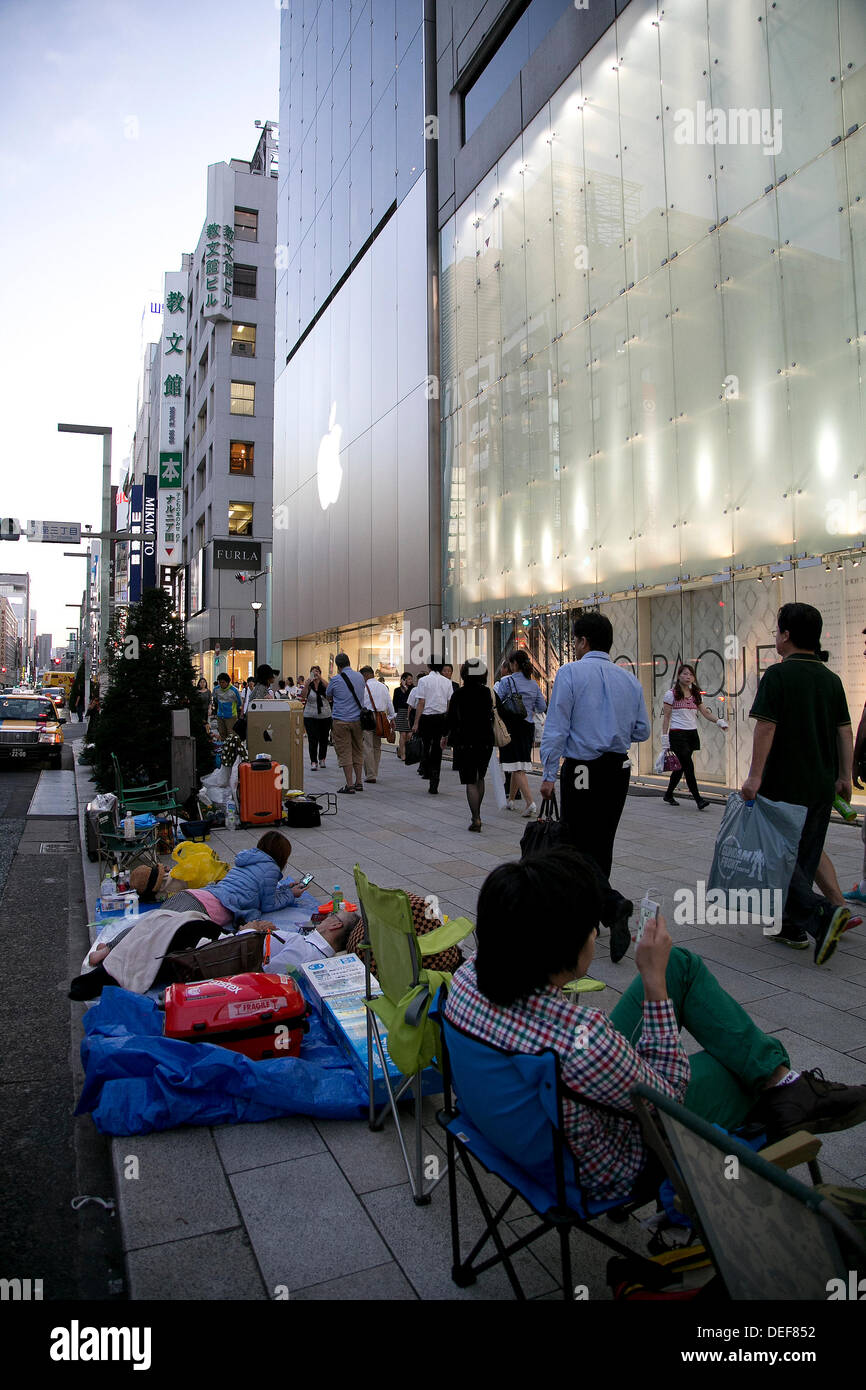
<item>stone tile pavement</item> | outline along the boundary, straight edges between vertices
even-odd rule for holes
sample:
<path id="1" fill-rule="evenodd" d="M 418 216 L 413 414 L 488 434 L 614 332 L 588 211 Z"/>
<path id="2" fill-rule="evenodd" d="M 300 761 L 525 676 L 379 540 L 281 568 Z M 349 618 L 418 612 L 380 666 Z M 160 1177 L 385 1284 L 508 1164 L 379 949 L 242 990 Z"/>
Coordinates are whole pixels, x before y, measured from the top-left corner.
<path id="1" fill-rule="evenodd" d="M 491 1271 L 469 1290 L 452 1285 L 447 1193 L 443 1182 L 427 1208 L 414 1207 L 393 1132 L 371 1133 L 363 1121 L 313 1121 L 300 1117 L 261 1124 L 182 1130 L 113 1142 L 114 1169 L 132 1299 L 509 1299 L 512 1294 L 502 1271 Z M 679 809 L 665 807 L 658 795 L 633 794 L 628 800 L 618 835 L 613 879 L 619 889 L 635 901 L 649 888 L 661 895 L 674 940 L 703 956 L 725 987 L 765 1030 L 779 1034 L 797 1068 L 820 1066 L 829 1078 L 866 1084 L 866 926 L 847 935 L 829 964 L 818 971 L 809 952 L 792 953 L 763 938 L 760 926 L 677 925 L 673 920 L 674 891 L 707 876 L 723 801 L 701 815 L 685 800 Z M 385 748 L 378 782 L 359 795 L 338 797 L 338 814 L 316 830 L 290 830 L 293 870 L 313 873 L 323 901 L 337 883 L 349 894 L 356 861 L 375 882 L 435 895 L 445 913 L 473 916 L 479 887 L 496 864 L 518 855 L 523 823 L 519 815 L 496 811 L 490 793 L 483 808 L 484 830 L 480 836 L 468 834 L 469 810 L 455 774 L 444 768 L 438 798 Z M 823 1138 L 822 1166 L 827 1179 L 866 1186 L 866 1127 Z M 529 1295 L 541 1299 L 557 1296 L 557 1240 L 548 1235 L 516 1260 Z M 608 1254 L 596 1241 L 573 1236 L 574 1276 L 597 1299 L 609 1298 L 604 1276 Z M 858 831 L 839 823 L 832 825 L 826 842 L 844 889 L 857 877 L 863 848 Z M 610 963 L 605 933 L 592 972 L 608 986 L 591 1005 L 609 1010 L 634 976 L 633 950 L 617 967 Z M 210 841 L 224 859 L 255 843 L 256 832 L 215 832 Z M 481 1229 L 462 1176 L 458 1183 L 466 1241 Z M 443 1157 L 433 1098 L 425 1101 L 427 1152 Z M 306 773 L 308 789 L 337 790 L 339 772 Z M 640 1250 L 643 1233 L 634 1221 L 614 1232 Z M 86 768 L 76 767 L 81 805 L 93 794 Z M 96 867 L 84 861 L 89 906 L 97 893 Z M 134 1154 L 139 1160 L 139 1180 L 124 1179 L 124 1160 Z M 527 1208 L 514 1206 L 511 1227 L 520 1234 L 527 1224 Z M 486 1180 L 492 1193 L 503 1190 L 495 1179 Z"/>

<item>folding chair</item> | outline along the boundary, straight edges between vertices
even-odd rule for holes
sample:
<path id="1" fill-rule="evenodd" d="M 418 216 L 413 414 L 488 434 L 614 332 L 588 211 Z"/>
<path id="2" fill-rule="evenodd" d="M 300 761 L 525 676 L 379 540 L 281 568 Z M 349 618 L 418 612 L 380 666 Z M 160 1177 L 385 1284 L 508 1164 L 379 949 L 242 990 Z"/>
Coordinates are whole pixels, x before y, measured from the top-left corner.
<path id="1" fill-rule="evenodd" d="M 764 1156 L 737 1140 L 651 1088 L 640 1083 L 631 1092 L 646 1138 L 664 1165 L 685 1212 L 699 1231 L 729 1297 L 736 1300 L 828 1300 L 831 1280 L 843 1280 L 842 1289 L 849 1290 L 852 1270 L 855 1293 L 842 1292 L 841 1297 L 856 1297 L 857 1280 L 866 1273 L 866 1244 L 855 1228 L 824 1195 L 792 1178 Z"/>
<path id="2" fill-rule="evenodd" d="M 116 824 L 114 812 L 99 813 L 97 828 L 97 845 L 100 873 L 115 862 L 120 870 L 127 870 L 139 863 L 143 863 L 156 868 L 159 863 L 157 842 L 158 824 L 137 832 L 132 840 L 128 840 Z"/>
<path id="3" fill-rule="evenodd" d="M 174 819 L 180 814 L 182 807 L 173 799 L 179 788 L 169 788 L 166 781 L 137 786 L 124 787 L 120 767 L 116 754 L 112 753 L 111 758 L 114 770 L 115 792 L 121 817 L 127 811 L 131 811 L 133 815 L 148 813 L 161 813 Z"/>
<path id="4" fill-rule="evenodd" d="M 569 1302 L 573 1296 L 570 1233 L 573 1228 L 587 1234 L 645 1270 L 647 1280 L 657 1283 L 658 1267 L 591 1224 L 601 1215 L 617 1211 L 625 1218 L 630 1211 L 652 1199 L 652 1190 L 609 1202 L 587 1198 L 581 1190 L 577 1163 L 563 1134 L 563 1096 L 575 1094 L 562 1083 L 558 1056 L 550 1049 L 536 1055 L 505 1051 L 472 1037 L 445 1019 L 438 999 L 435 1015 L 441 1027 L 445 1107 L 438 1117 L 446 1137 L 452 1244 L 452 1279 L 460 1288 L 474 1284 L 477 1275 L 501 1263 L 518 1300 L 525 1298 L 513 1265 L 513 1256 L 552 1229 L 559 1236 L 563 1298 Z M 485 1222 L 485 1230 L 468 1255 L 461 1257 L 455 1157 L 459 1158 Z M 509 1244 L 503 1239 L 502 1222 L 518 1195 L 524 1199 L 539 1219 L 539 1224 Z M 486 1198 L 474 1163 L 501 1179 L 511 1191 L 495 1212 Z M 581 1098 L 582 1103 L 638 1124 L 638 1116 Z M 476 1263 L 489 1240 L 497 1253 Z"/>
<path id="5" fill-rule="evenodd" d="M 426 1015 L 431 996 L 423 959 L 458 943 L 474 929 L 466 918 L 454 919 L 429 933 L 416 937 L 408 895 L 400 889 L 383 889 L 371 883 L 356 864 L 354 874 L 365 937 L 358 951 L 365 963 L 365 987 L 367 1015 L 369 1126 L 372 1131 L 382 1130 L 388 1110 L 392 1115 L 415 1204 L 426 1205 L 439 1179 L 425 1185 L 423 1166 L 422 1066 L 393 1087 L 383 1042 L 380 1018 L 388 1034 L 398 1022 L 424 1029 L 427 1053 L 439 1052 L 434 1023 Z M 410 1161 L 401 1126 L 397 1104 L 411 1088 L 415 1106 L 414 1163 Z M 374 1043 L 384 1077 L 387 1100 L 377 1113 L 374 1090 Z M 375 956 L 378 982 L 383 994 L 373 999 L 372 990 L 371 954 Z M 406 1009 L 402 1000 L 420 985 L 420 992 Z"/>

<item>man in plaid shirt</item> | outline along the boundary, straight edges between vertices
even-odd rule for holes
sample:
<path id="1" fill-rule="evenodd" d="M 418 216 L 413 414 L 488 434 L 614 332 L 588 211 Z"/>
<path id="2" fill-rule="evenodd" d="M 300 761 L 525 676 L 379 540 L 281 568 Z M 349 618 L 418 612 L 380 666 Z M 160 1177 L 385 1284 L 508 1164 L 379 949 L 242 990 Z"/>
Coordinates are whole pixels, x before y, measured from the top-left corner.
<path id="1" fill-rule="evenodd" d="M 593 959 L 601 902 L 596 870 L 573 849 L 564 847 L 547 854 L 498 867 L 488 878 L 479 894 L 477 927 L 478 955 L 455 973 L 445 1009 L 447 1019 L 462 1031 L 505 1051 L 537 1053 L 549 1047 L 559 1055 L 563 1084 L 581 1096 L 623 1112 L 621 1118 L 566 1096 L 563 1107 L 566 1136 L 577 1161 L 578 1179 L 588 1197 L 602 1201 L 627 1197 L 649 1159 L 628 1091 L 642 1081 L 727 1129 L 735 1129 L 748 1117 L 765 1125 L 771 1139 L 802 1128 L 818 1133 L 847 1127 L 866 1118 L 866 1088 L 827 1082 L 819 1072 L 794 1073 L 780 1040 L 763 1033 L 712 976 L 699 956 L 673 945 L 662 917 L 649 923 L 634 956 L 639 973 L 609 1016 L 576 1003 L 561 991 L 567 982 L 585 975 Z M 705 1049 L 688 1060 L 678 1038 L 684 1026 Z"/>

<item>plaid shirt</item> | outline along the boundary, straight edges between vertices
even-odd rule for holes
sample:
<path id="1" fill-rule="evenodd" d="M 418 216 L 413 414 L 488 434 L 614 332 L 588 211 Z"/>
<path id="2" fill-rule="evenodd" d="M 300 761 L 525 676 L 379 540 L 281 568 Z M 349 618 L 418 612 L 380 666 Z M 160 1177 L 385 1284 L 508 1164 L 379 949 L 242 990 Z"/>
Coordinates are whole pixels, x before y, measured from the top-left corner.
<path id="1" fill-rule="evenodd" d="M 549 1047 L 559 1055 L 563 1083 L 588 1098 L 633 1113 L 629 1090 L 636 1082 L 644 1082 L 677 1101 L 684 1099 L 690 1076 L 688 1060 L 681 1045 L 672 1001 L 643 1002 L 643 1031 L 634 1047 L 617 1031 L 604 1013 L 578 1004 L 555 987 L 545 987 L 514 1006 L 501 1007 L 490 1002 L 477 986 L 474 963 L 469 961 L 455 973 L 444 1011 L 449 1021 L 473 1036 L 508 1051 L 537 1053 Z M 579 1182 L 587 1196 L 602 1201 L 627 1196 L 648 1156 L 639 1125 L 565 1098 L 563 1107 L 565 1134 L 579 1164 Z"/>

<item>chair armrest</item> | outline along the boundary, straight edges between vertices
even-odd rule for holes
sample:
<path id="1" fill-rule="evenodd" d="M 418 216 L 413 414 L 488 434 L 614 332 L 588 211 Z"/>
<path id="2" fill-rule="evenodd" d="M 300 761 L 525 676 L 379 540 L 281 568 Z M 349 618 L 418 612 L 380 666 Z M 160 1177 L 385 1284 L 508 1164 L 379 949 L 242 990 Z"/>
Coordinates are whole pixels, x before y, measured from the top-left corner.
<path id="1" fill-rule="evenodd" d="M 563 992 L 567 994 L 573 994 L 602 991 L 607 987 L 605 983 L 590 977 L 584 977 L 568 982 L 563 988 Z"/>
<path id="2" fill-rule="evenodd" d="M 786 1171 L 803 1163 L 809 1163 L 816 1157 L 822 1146 L 821 1139 L 806 1131 L 798 1131 L 758 1151 L 760 1157 Z"/>
<path id="3" fill-rule="evenodd" d="M 464 917 L 453 919 L 430 932 L 416 938 L 418 948 L 422 958 L 437 953 L 457 944 L 474 930 L 474 924 Z"/>

